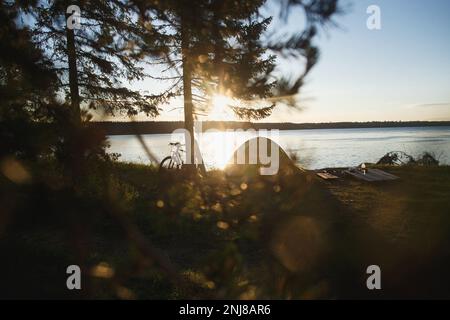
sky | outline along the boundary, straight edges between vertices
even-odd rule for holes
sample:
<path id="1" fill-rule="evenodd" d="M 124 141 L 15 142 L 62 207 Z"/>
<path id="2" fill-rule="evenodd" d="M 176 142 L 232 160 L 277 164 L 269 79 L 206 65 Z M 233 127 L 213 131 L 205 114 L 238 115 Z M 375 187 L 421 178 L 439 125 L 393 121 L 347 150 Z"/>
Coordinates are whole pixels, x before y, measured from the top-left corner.
<path id="1" fill-rule="evenodd" d="M 450 18 L 450 0 L 395 0 L 373 1 L 359 0 L 351 2 L 351 8 L 348 13 L 335 18 L 340 28 L 335 28 L 326 33 L 322 33 L 317 43 L 321 51 L 321 59 L 309 75 L 308 82 L 300 98 L 305 98 L 305 111 L 295 116 L 296 121 L 304 122 L 398 120 L 450 120 Z M 369 30 L 365 24 L 369 16 L 366 12 L 368 6 L 374 4 L 381 8 L 381 30 Z M 286 121 L 283 112 L 276 112 L 272 117 L 281 121 Z"/>
<path id="2" fill-rule="evenodd" d="M 319 62 L 309 74 L 298 98 L 301 106 L 301 110 L 283 107 L 276 108 L 273 114 L 264 120 L 270 122 L 327 122 L 350 121 L 381 121 L 450 120 L 450 18 L 450 0 L 344 0 L 342 4 L 346 12 L 334 18 L 338 26 L 321 31 L 315 43 L 319 47 L 321 54 Z M 377 5 L 381 11 L 381 30 L 368 30 L 366 22 L 370 15 L 366 11 L 370 5 Z M 183 120 L 181 108 L 173 110 L 176 106 L 181 105 L 180 101 L 176 101 L 154 120 Z M 301 22 L 294 14 L 287 27 L 301 29 Z M 135 85 L 143 90 L 153 86 L 148 81 Z M 290 68 L 303 67 L 299 61 L 286 67 Z M 139 120 L 152 120 L 144 117 Z"/>

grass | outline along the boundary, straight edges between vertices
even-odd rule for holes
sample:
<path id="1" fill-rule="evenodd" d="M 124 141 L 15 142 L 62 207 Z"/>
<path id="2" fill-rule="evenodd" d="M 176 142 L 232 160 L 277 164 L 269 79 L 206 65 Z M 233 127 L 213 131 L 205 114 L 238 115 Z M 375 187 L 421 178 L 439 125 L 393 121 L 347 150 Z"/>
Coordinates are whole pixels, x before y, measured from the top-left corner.
<path id="1" fill-rule="evenodd" d="M 384 272 L 384 297 L 399 297 L 404 298 L 413 297 L 449 297 L 449 278 L 446 271 L 450 265 L 450 213 L 450 167 L 380 167 L 385 170 L 400 177 L 400 181 L 376 184 L 371 184 L 349 179 L 325 185 L 338 200 L 346 206 L 348 214 L 342 219 L 351 229 L 347 230 L 349 238 L 355 238 L 355 248 L 375 264 L 380 263 Z"/>
<path id="2" fill-rule="evenodd" d="M 143 254 L 113 217 L 96 211 L 85 215 L 81 231 L 89 235 L 74 245 L 83 250 L 75 251 L 73 242 L 78 239 L 60 216 L 63 212 L 39 218 L 32 223 L 12 223 L 0 235 L 1 283 L 5 285 L 0 294 L 4 297 L 71 298 L 143 298 L 147 299 L 212 298 L 278 298 L 282 299 L 351 298 L 450 298 L 448 267 L 450 263 L 450 167 L 391 167 L 383 169 L 401 177 L 397 182 L 370 184 L 348 178 L 333 182 L 321 181 L 311 172 L 287 172 L 277 176 L 265 177 L 249 174 L 242 176 L 229 176 L 221 171 L 214 171 L 203 178 L 194 178 L 178 173 L 159 174 L 156 169 L 141 165 L 116 163 L 113 168 L 115 184 L 106 192 L 117 200 L 116 208 L 138 227 L 143 236 L 167 259 L 181 277 L 182 283 L 165 274 L 153 259 Z M 74 292 L 65 289 L 65 266 L 84 260 L 82 270 L 110 270 L 106 274 L 85 272 L 86 291 Z M 380 265 L 382 272 L 382 290 L 374 292 L 366 289 L 366 267 L 372 264 Z"/>

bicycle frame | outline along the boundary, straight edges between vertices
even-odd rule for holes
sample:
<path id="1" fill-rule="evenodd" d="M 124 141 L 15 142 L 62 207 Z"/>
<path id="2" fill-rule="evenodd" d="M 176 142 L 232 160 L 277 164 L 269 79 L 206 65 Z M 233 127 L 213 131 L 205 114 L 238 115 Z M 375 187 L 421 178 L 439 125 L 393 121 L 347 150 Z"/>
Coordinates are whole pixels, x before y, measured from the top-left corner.
<path id="1" fill-rule="evenodd" d="M 181 149 L 182 144 L 177 143 L 177 144 L 172 145 L 170 156 L 171 156 L 172 160 L 175 164 L 175 165 L 180 167 L 184 164 L 183 163 L 181 152 L 185 151 Z"/>

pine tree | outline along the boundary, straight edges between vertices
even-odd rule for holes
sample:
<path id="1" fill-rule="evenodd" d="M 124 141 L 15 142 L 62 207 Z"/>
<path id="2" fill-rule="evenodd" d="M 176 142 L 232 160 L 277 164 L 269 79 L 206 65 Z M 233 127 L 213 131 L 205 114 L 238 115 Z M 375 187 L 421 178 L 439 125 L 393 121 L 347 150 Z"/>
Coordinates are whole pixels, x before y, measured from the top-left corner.
<path id="1" fill-rule="evenodd" d="M 44 54 L 32 41 L 32 35 L 28 27 L 19 23 L 21 14 L 31 3 L 2 2 L 0 4 L 0 124 L 0 158 L 5 155 L 31 158 L 35 158 L 45 150 L 49 150 L 48 137 L 34 124 L 39 121 L 47 123 L 51 121 L 51 109 L 55 93 L 56 76 L 51 70 L 51 63 Z"/>
<path id="2" fill-rule="evenodd" d="M 183 95 L 185 128 L 193 138 L 193 120 L 199 112 L 208 112 L 213 97 L 220 94 L 249 103 L 254 100 L 269 97 L 273 84 L 265 75 L 271 72 L 274 66 L 274 56 L 265 56 L 265 51 L 261 46 L 259 40 L 271 18 L 260 18 L 258 12 L 264 1 L 233 1 L 205 0 L 181 1 L 169 0 L 155 7 L 152 1 L 139 1 L 141 10 L 156 9 L 152 17 L 154 26 L 167 50 L 165 56 L 154 61 L 156 63 L 165 64 L 172 74 L 157 79 L 171 81 L 170 90 L 176 95 Z M 256 118 L 269 114 L 274 105 L 263 108 L 252 109 L 244 108 L 240 105 L 229 106 L 241 117 L 251 114 Z M 190 150 L 194 150 L 194 139 L 191 140 Z M 194 153 L 190 152 L 191 156 L 190 163 L 194 163 Z"/>
<path id="3" fill-rule="evenodd" d="M 239 118 L 248 120 L 261 119 L 270 115 L 277 104 L 282 103 L 293 106 L 297 105 L 296 97 L 307 75 L 318 59 L 318 49 L 312 45 L 312 41 L 316 34 L 317 26 L 327 24 L 337 9 L 337 0 L 285 0 L 277 2 L 282 20 L 288 18 L 290 7 L 299 6 L 305 12 L 306 26 L 305 30 L 297 30 L 280 38 L 277 34 L 267 35 L 266 31 L 273 18 L 261 15 L 261 9 L 265 4 L 266 0 L 242 0 L 234 1 L 212 0 L 169 0 L 162 2 L 135 0 L 142 13 L 152 8 L 152 21 L 162 43 L 166 46 L 165 55 L 153 61 L 158 64 L 166 64 L 171 74 L 156 79 L 172 81 L 169 89 L 174 95 L 182 95 L 184 100 L 184 116 L 185 128 L 193 138 L 193 119 L 200 112 L 207 112 L 213 97 L 219 94 L 230 97 L 230 107 Z M 298 75 L 277 76 L 275 72 L 276 58 L 290 57 L 304 58 L 305 66 L 303 73 Z M 194 151 L 194 142 L 192 138 L 190 148 Z M 192 151 L 190 162 L 195 163 Z"/>
<path id="4" fill-rule="evenodd" d="M 146 56 L 160 54 L 147 44 L 154 42 L 153 33 L 127 2 L 117 0 L 107 1 L 82 1 L 52 0 L 47 2 L 39 2 L 39 6 L 32 12 L 36 21 L 34 29 L 36 41 L 45 51 L 53 62 L 55 71 L 59 74 L 59 86 L 71 102 L 74 122 L 79 122 L 81 118 L 81 108 L 85 106 L 95 110 L 100 109 L 109 114 L 124 113 L 128 115 L 136 115 L 139 111 L 152 116 L 158 115 L 157 104 L 165 100 L 167 96 L 159 95 L 147 96 L 124 85 L 125 81 L 142 80 L 145 75 L 144 69 L 141 63 Z M 70 28 L 67 23 L 74 13 L 67 9 L 74 4 L 80 8 L 80 28 Z"/>
<path id="5" fill-rule="evenodd" d="M 0 26 L 0 93 L 3 109 L 7 109 L 6 105 L 12 106 L 10 104 L 22 105 L 24 109 L 33 107 L 30 104 L 42 98 L 47 98 L 54 93 L 53 83 L 55 79 L 55 74 L 50 70 L 51 66 L 51 62 L 45 57 L 43 52 L 32 43 L 32 35 L 28 27 L 24 25 L 19 26 L 17 22 L 21 11 L 28 7 L 21 7 L 15 3 L 0 2 L 0 21 L 2 22 Z"/>

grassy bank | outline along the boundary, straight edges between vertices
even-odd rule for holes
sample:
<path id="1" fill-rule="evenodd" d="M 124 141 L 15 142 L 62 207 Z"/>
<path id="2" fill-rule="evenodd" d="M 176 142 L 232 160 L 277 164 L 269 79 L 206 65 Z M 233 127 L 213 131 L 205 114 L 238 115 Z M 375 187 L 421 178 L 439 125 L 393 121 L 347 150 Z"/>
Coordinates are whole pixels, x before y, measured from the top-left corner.
<path id="1" fill-rule="evenodd" d="M 334 182 L 321 181 L 311 172 L 286 172 L 277 176 L 263 177 L 250 174 L 243 176 L 228 176 L 221 171 L 212 172 L 205 178 L 189 177 L 179 172 L 160 174 L 153 168 L 140 165 L 116 163 L 113 170 L 115 184 L 107 193 L 116 200 L 113 210 L 117 215 L 102 213 L 85 217 L 88 222 L 74 230 L 66 228 L 64 212 L 46 216 L 37 216 L 31 221 L 12 221 L 1 231 L 0 246 L 2 294 L 8 297 L 156 298 L 169 299 L 192 298 L 363 298 L 450 297 L 450 276 L 446 271 L 450 265 L 450 167 L 392 167 L 384 169 L 401 177 L 399 181 L 380 184 L 368 184 L 347 178 Z M 76 264 L 82 257 L 85 262 L 82 267 L 84 290 L 77 292 L 67 290 L 65 268 L 70 264 Z M 372 264 L 380 265 L 382 272 L 382 290 L 374 292 L 366 289 L 366 267 Z M 145 239 L 145 245 L 135 238 L 135 231 Z M 123 222 L 125 217 L 136 229 Z M 75 252 L 74 247 L 84 249 Z"/>

